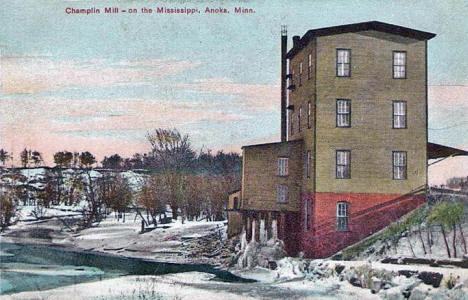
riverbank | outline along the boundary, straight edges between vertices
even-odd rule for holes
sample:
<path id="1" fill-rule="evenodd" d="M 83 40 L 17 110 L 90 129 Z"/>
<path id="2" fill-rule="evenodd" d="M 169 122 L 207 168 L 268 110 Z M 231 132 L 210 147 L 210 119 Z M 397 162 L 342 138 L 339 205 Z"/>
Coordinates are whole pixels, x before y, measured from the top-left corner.
<path id="1" fill-rule="evenodd" d="M 168 224 L 160 224 L 157 228 L 141 233 L 141 224 L 135 213 L 127 213 L 123 223 L 122 218 L 117 219 L 111 214 L 97 226 L 74 232 L 63 224 L 73 224 L 75 217 L 68 212 L 66 216 L 57 215 L 53 218 L 42 220 L 35 220 L 24 218 L 4 232 L 0 237 L 4 242 L 11 242 L 45 244 L 72 249 L 76 251 L 89 251 L 126 257 L 139 258 L 162 262 L 194 264 L 209 264 L 219 266 L 226 266 L 230 261 L 231 253 L 234 249 L 232 244 L 226 240 L 226 222 L 188 221 L 182 222 L 178 220 Z M 23 209 L 27 213 L 27 208 Z"/>
<path id="2" fill-rule="evenodd" d="M 156 275 L 128 276 L 77 284 L 41 291 L 23 292 L 1 297 L 7 299 L 76 299 L 112 300 L 121 299 L 307 299 L 405 299 L 407 294 L 412 299 L 456 299 L 465 300 L 468 293 L 468 273 L 465 269 L 450 267 L 432 267 L 421 265 L 382 264 L 377 262 L 353 261 L 311 260 L 290 257 L 277 261 L 278 267 L 275 271 L 261 268 L 230 270 L 237 276 L 258 280 L 254 283 L 229 283 L 217 281 L 209 272 L 188 270 L 177 273 Z M 140 234 L 140 224 L 134 214 L 127 214 L 125 223 L 110 216 L 97 226 L 77 232 L 69 231 L 60 220 L 53 218 L 39 221 L 29 220 L 20 222 L 1 235 L 1 240 L 48 245 L 56 247 L 60 249 L 102 254 L 123 258 L 133 257 L 155 262 L 162 262 L 186 264 L 197 264 L 204 263 L 226 269 L 235 249 L 226 238 L 226 222 L 174 222 Z M 424 275 L 440 273 L 440 287 L 435 287 L 425 282 Z M 448 287 L 452 276 L 454 286 Z"/>

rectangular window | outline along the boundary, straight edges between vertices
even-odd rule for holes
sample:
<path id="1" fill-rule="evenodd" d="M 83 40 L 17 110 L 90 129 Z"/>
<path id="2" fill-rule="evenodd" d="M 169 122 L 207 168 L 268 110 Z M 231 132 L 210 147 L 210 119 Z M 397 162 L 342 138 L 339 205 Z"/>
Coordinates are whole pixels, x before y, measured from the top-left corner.
<path id="1" fill-rule="evenodd" d="M 308 57 L 308 64 L 307 73 L 308 79 L 311 79 L 312 59 L 312 54 L 309 54 Z"/>
<path id="2" fill-rule="evenodd" d="M 291 73 L 290 82 L 290 86 L 293 86 L 294 84 L 294 77 L 295 75 L 294 68 L 292 68 Z"/>
<path id="3" fill-rule="evenodd" d="M 407 128 L 407 112 L 406 114 L 407 108 L 406 101 L 393 101 L 393 128 Z"/>
<path id="4" fill-rule="evenodd" d="M 307 151 L 306 160 L 306 177 L 309 178 L 310 178 L 311 159 L 311 151 L 309 150 Z"/>
<path id="5" fill-rule="evenodd" d="M 301 132 L 302 129 L 301 124 L 302 108 L 301 106 L 298 111 L 298 121 L 297 119 L 298 125 L 298 132 Z"/>
<path id="6" fill-rule="evenodd" d="M 337 209 L 336 213 L 337 219 L 337 230 L 340 231 L 348 231 L 349 229 L 348 224 L 349 208 L 349 204 L 346 202 L 340 202 L 338 203 L 337 204 Z"/>
<path id="7" fill-rule="evenodd" d="M 337 100 L 336 101 L 336 126 L 339 127 L 350 127 L 351 125 L 351 100 L 339 99 Z"/>
<path id="8" fill-rule="evenodd" d="M 277 203 L 287 203 L 288 197 L 288 187 L 285 185 L 279 185 L 277 189 Z"/>
<path id="9" fill-rule="evenodd" d="M 294 133 L 294 125 L 293 127 L 294 121 L 294 115 L 291 111 L 290 116 L 289 125 L 290 125 L 289 127 L 290 135 L 291 137 Z"/>
<path id="10" fill-rule="evenodd" d="M 308 128 L 311 128 L 311 103 L 309 100 L 308 104 L 307 113 L 307 124 Z"/>
<path id="11" fill-rule="evenodd" d="M 393 78 L 398 79 L 402 79 L 406 78 L 406 52 L 404 51 L 393 51 Z"/>
<path id="12" fill-rule="evenodd" d="M 336 153 L 336 178 L 339 179 L 349 179 L 350 177 L 350 151 L 348 150 L 337 150 Z"/>
<path id="13" fill-rule="evenodd" d="M 302 80 L 303 66 L 301 61 L 299 64 L 298 80 L 298 85 L 301 86 L 302 84 Z"/>
<path id="14" fill-rule="evenodd" d="M 398 180 L 402 180 L 407 179 L 407 153 L 403 151 L 393 151 L 393 179 Z"/>
<path id="15" fill-rule="evenodd" d="M 282 176 L 287 176 L 288 174 L 288 158 L 278 158 L 278 162 L 277 175 Z"/>
<path id="16" fill-rule="evenodd" d="M 350 77 L 350 68 L 351 54 L 351 50 L 349 49 L 337 49 L 336 56 L 336 76 L 339 77 Z"/>

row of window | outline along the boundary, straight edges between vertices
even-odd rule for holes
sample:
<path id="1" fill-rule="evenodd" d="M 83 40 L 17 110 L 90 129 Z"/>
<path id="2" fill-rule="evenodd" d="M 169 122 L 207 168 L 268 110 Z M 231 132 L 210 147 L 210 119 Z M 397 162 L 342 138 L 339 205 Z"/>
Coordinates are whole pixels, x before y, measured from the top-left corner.
<path id="1" fill-rule="evenodd" d="M 340 49 L 336 49 L 336 77 L 351 77 L 351 49 Z M 406 55 L 407 55 L 406 51 L 393 51 L 392 62 L 392 73 L 394 79 L 406 79 L 406 61 L 407 63 Z M 297 77 L 297 82 L 300 87 L 302 85 L 303 63 L 299 61 Z M 309 53 L 308 58 L 307 79 L 311 79 L 312 61 L 312 55 Z M 290 85 L 293 86 L 294 84 L 295 71 L 292 67 L 290 81 Z"/>
<path id="2" fill-rule="evenodd" d="M 336 99 L 336 127 L 345 128 L 351 127 L 351 100 L 347 99 Z M 392 127 L 395 129 L 400 129 L 407 128 L 407 105 L 406 101 L 394 100 L 396 101 L 392 101 L 392 116 L 393 114 Z M 299 134 L 302 130 L 302 107 L 299 107 L 297 117 L 297 125 Z M 307 119 L 307 127 L 311 129 L 311 102 L 308 102 Z M 291 113 L 289 123 L 290 135 L 294 135 L 294 113 Z"/>
<path id="3" fill-rule="evenodd" d="M 336 179 L 351 179 L 351 150 L 336 150 Z M 403 180 L 407 179 L 407 153 L 404 151 L 392 151 L 393 180 Z M 308 162 L 307 165 L 311 165 Z"/>
<path id="4" fill-rule="evenodd" d="M 336 179 L 351 179 L 351 150 L 336 150 Z M 392 151 L 393 173 L 393 179 L 398 180 L 402 180 L 407 179 L 407 153 L 404 151 Z M 288 158 L 284 157 L 278 158 L 277 173 L 278 176 L 288 176 Z M 311 152 L 310 150 L 306 152 L 305 167 L 306 172 L 305 173 L 306 177 L 310 179 L 311 169 Z"/>

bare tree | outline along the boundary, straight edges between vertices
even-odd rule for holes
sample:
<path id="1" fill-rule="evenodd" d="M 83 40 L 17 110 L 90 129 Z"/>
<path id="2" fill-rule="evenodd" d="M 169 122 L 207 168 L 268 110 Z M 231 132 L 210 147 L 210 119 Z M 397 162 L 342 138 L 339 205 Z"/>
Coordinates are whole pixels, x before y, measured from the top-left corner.
<path id="1" fill-rule="evenodd" d="M 125 213 L 129 206 L 132 200 L 132 191 L 129 184 L 127 179 L 119 174 L 115 174 L 110 176 L 110 178 L 102 177 L 98 180 L 99 197 L 100 197 L 102 202 L 106 203 L 109 207 L 117 213 L 117 219 L 119 219 L 121 214 L 123 217 L 123 222 L 125 222 Z"/>
<path id="2" fill-rule="evenodd" d="M 147 220 L 145 221 L 148 226 L 152 222 L 155 226 L 157 223 L 157 216 L 165 213 L 166 209 L 167 199 L 167 194 L 164 181 L 164 177 L 159 175 L 153 175 L 145 180 L 138 198 L 138 202 L 146 209 L 147 213 Z M 149 217 L 152 217 L 150 222 Z"/>
<path id="3" fill-rule="evenodd" d="M 0 230 L 3 231 L 10 225 L 11 225 L 13 219 L 17 214 L 17 207 L 16 202 L 9 192 L 3 191 L 1 192 L 0 193 Z"/>
<path id="4" fill-rule="evenodd" d="M 25 148 L 20 154 L 20 158 L 21 164 L 25 169 L 28 165 L 30 160 L 31 153 L 30 149 L 29 151 Z"/>
<path id="5" fill-rule="evenodd" d="M 159 168 L 161 168 L 161 173 L 164 178 L 167 190 L 169 203 L 172 213 L 174 219 L 177 219 L 179 209 L 184 200 L 184 187 L 185 177 L 192 165 L 195 157 L 195 153 L 192 148 L 188 135 L 183 135 L 176 129 L 164 129 L 160 128 L 148 133 L 146 137 L 151 146 L 151 154 Z"/>
<path id="6" fill-rule="evenodd" d="M 36 167 L 40 165 L 43 161 L 43 159 L 41 153 L 37 151 L 32 151 L 31 155 L 31 159 L 33 163 Z"/>
<path id="7" fill-rule="evenodd" d="M 4 149 L 0 149 L 0 161 L 4 167 L 6 163 L 6 162 L 11 159 L 11 155 L 5 150 Z"/>

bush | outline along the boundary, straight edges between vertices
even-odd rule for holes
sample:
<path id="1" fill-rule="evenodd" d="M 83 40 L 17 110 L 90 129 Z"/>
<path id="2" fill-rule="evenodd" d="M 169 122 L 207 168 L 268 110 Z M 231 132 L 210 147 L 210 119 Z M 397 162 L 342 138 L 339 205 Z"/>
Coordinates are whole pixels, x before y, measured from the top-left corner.
<path id="1" fill-rule="evenodd" d="M 447 289 L 451 289 L 454 288 L 458 281 L 458 278 L 452 274 L 450 274 L 448 278 L 444 279 L 443 284 L 443 286 L 447 288 Z"/>
<path id="2" fill-rule="evenodd" d="M 1 231 L 2 231 L 10 225 L 14 217 L 16 216 L 17 212 L 17 206 L 15 202 L 12 198 L 8 193 L 0 193 L 0 227 Z"/>

